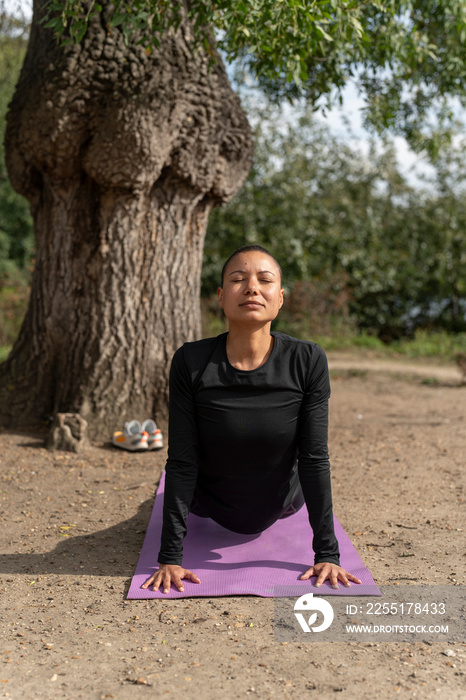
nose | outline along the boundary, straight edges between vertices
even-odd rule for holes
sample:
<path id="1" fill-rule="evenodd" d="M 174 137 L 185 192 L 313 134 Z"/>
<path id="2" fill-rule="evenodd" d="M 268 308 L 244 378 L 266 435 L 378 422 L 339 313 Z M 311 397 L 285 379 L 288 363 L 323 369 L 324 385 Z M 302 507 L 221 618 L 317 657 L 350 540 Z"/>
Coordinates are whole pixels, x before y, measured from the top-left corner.
<path id="1" fill-rule="evenodd" d="M 255 279 L 256 278 L 250 277 L 245 287 L 245 294 L 257 294 L 257 283 Z"/>

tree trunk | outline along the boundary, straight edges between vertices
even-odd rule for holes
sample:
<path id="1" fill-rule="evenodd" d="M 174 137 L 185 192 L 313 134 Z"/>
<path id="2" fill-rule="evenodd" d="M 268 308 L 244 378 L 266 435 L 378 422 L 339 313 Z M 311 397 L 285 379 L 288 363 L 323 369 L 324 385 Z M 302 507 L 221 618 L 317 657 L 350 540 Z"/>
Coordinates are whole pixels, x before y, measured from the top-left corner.
<path id="1" fill-rule="evenodd" d="M 152 418 L 164 422 L 168 395 L 168 371 L 173 352 L 184 342 L 200 336 L 199 298 L 203 243 L 209 211 L 232 197 L 246 177 L 251 164 L 252 144 L 249 126 L 220 61 L 213 65 L 204 51 L 190 52 L 190 28 L 187 24 L 164 38 L 159 50 L 150 54 L 134 43 L 126 47 L 118 28 L 107 32 L 105 12 L 94 19 L 81 45 L 61 49 L 48 31 L 38 24 L 45 1 L 37 0 L 28 52 L 8 118 L 6 141 L 8 170 L 14 187 L 29 200 L 35 223 L 37 253 L 29 307 L 17 341 L 8 360 L 0 368 L 0 419 L 7 426 L 33 425 L 59 412 L 79 413 L 88 423 L 91 438 L 122 427 L 123 420 Z"/>

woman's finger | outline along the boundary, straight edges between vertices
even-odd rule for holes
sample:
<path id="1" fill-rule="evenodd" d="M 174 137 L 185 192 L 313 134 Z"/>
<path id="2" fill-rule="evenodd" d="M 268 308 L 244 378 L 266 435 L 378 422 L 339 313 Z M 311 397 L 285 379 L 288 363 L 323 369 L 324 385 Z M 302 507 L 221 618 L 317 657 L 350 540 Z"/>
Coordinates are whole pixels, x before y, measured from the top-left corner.
<path id="1" fill-rule="evenodd" d="M 160 570 L 156 572 L 155 573 L 152 577 L 153 591 L 157 591 L 161 583 L 162 578 Z"/>
<path id="2" fill-rule="evenodd" d="M 147 588 L 154 583 L 155 580 L 158 574 L 158 572 L 157 572 L 153 574 L 142 586 L 143 589 Z"/>
<path id="3" fill-rule="evenodd" d="M 332 570 L 331 565 L 329 564 L 323 567 L 318 576 L 315 585 L 316 587 L 320 587 L 323 582 L 328 578 L 330 578 Z"/>
<path id="4" fill-rule="evenodd" d="M 182 580 L 184 576 L 182 572 L 181 576 L 173 575 L 171 582 L 178 590 L 178 591 L 183 592 L 184 588 Z M 163 591 L 166 592 L 168 591 Z"/>
<path id="5" fill-rule="evenodd" d="M 328 574 L 328 578 L 332 588 L 337 589 L 339 588 L 338 581 L 338 580 L 340 573 L 339 567 L 334 566 L 332 565 Z"/>
<path id="6" fill-rule="evenodd" d="M 340 569 L 338 572 L 337 579 L 338 579 L 347 587 L 351 586 L 350 585 L 348 578 L 348 574 L 344 569 Z"/>
<path id="7" fill-rule="evenodd" d="M 164 571 L 163 578 L 163 593 L 169 593 L 172 579 L 170 574 L 168 571 Z"/>
<path id="8" fill-rule="evenodd" d="M 310 567 L 300 578 L 300 580 L 307 580 L 312 576 L 316 575 L 314 571 L 314 567 Z"/>
<path id="9" fill-rule="evenodd" d="M 162 578 L 159 571 L 153 577 L 153 590 L 156 591 L 158 590 L 160 585 L 161 585 Z"/>
<path id="10" fill-rule="evenodd" d="M 183 576 L 182 574 L 182 578 L 186 578 L 196 583 L 200 583 L 200 580 L 196 574 L 188 570 L 185 570 Z"/>

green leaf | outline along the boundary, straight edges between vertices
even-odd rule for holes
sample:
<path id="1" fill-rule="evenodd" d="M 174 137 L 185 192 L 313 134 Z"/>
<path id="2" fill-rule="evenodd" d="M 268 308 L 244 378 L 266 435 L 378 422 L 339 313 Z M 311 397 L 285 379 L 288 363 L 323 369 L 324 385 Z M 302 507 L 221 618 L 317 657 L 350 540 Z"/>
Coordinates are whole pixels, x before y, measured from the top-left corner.
<path id="1" fill-rule="evenodd" d="M 128 17 L 127 13 L 116 13 L 111 19 L 109 23 L 111 27 L 117 27 L 123 24 L 124 21 L 128 19 Z"/>
<path id="2" fill-rule="evenodd" d="M 322 26 L 316 23 L 316 28 L 322 35 L 327 41 L 333 42 L 333 38 L 324 30 Z"/>
<path id="3" fill-rule="evenodd" d="M 63 28 L 64 24 L 61 18 L 60 17 L 56 17 L 56 18 L 51 19 L 47 22 L 44 25 L 45 28 L 52 28 L 56 30 L 61 29 Z"/>
<path id="4" fill-rule="evenodd" d="M 76 43 L 80 43 L 84 37 L 87 31 L 87 24 L 85 24 L 85 25 L 79 28 L 75 35 L 75 39 Z"/>

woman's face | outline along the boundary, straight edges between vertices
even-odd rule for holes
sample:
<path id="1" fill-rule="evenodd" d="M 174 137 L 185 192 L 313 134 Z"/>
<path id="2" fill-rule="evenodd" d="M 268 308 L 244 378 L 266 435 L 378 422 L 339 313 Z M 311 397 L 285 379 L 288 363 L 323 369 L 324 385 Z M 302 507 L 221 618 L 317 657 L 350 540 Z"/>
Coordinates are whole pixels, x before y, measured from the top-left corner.
<path id="1" fill-rule="evenodd" d="M 275 261 L 266 254 L 259 251 L 249 251 L 237 255 L 230 261 L 225 271 L 223 286 L 218 288 L 219 304 L 230 322 L 242 323 L 247 322 L 263 323 L 270 322 L 275 319 L 283 303 L 283 297 L 284 291 L 281 287 L 281 280 L 280 271 Z"/>

